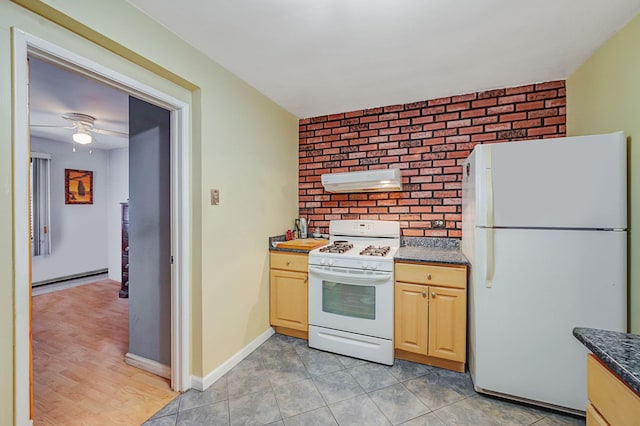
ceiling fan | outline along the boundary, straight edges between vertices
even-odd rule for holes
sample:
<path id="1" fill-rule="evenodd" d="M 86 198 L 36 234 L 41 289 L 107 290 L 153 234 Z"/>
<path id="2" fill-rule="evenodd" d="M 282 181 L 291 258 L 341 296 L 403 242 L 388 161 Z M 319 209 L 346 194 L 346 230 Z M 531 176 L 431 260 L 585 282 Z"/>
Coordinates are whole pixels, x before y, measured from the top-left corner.
<path id="1" fill-rule="evenodd" d="M 76 131 L 72 136 L 74 142 L 80 144 L 88 144 L 92 142 L 92 133 L 120 137 L 128 137 L 128 133 L 112 130 L 97 128 L 93 126 L 96 118 L 90 115 L 76 112 L 71 112 L 60 116 L 71 123 L 67 126 L 59 125 L 47 125 L 31 124 L 31 127 L 38 127 L 59 128 L 72 129 Z"/>

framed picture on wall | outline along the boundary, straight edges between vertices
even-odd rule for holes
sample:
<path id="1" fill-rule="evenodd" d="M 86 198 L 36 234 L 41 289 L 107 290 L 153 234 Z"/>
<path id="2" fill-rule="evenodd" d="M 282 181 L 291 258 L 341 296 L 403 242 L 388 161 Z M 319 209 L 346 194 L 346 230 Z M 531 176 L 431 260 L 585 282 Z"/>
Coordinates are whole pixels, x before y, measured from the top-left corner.
<path id="1" fill-rule="evenodd" d="M 70 169 L 65 169 L 65 204 L 93 204 L 93 172 L 89 171 Z"/>

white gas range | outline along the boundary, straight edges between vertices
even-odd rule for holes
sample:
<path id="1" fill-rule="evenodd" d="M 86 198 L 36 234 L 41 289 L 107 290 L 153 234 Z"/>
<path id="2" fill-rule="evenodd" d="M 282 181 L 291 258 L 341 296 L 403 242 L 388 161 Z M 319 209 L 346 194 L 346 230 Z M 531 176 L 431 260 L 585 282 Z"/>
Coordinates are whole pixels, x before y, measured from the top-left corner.
<path id="1" fill-rule="evenodd" d="M 330 222 L 330 245 L 312 250 L 309 254 L 309 346 L 315 348 L 389 365 L 394 362 L 393 325 L 394 289 L 393 285 L 394 257 L 400 245 L 400 229 L 399 222 L 359 220 L 335 220 Z"/>

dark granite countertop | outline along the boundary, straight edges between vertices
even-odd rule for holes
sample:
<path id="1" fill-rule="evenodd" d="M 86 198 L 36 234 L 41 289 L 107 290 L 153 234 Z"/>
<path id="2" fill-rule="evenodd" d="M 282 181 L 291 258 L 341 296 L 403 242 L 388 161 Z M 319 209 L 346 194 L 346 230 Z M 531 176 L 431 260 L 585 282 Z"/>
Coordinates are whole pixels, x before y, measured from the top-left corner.
<path id="1" fill-rule="evenodd" d="M 624 382 L 638 394 L 640 395 L 640 335 L 618 332 L 578 327 L 573 329 L 573 335 L 591 351 Z"/>
<path id="2" fill-rule="evenodd" d="M 458 249 L 427 247 L 412 247 L 407 246 L 403 247 L 401 246 L 395 256 L 395 261 L 405 261 L 431 263 L 456 264 L 459 265 L 467 265 L 468 261 L 462 253 Z"/>

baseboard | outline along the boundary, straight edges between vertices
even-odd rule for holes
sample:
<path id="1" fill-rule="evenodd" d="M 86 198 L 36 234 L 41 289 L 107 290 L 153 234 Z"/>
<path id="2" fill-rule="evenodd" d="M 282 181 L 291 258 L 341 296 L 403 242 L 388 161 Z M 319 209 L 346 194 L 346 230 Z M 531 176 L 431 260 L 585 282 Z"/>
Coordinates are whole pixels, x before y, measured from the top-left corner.
<path id="1" fill-rule="evenodd" d="M 171 370 L 170 366 L 165 365 L 153 360 L 142 357 L 128 352 L 125 356 L 125 363 L 132 366 L 149 372 L 156 375 L 169 379 L 171 379 Z"/>
<path id="2" fill-rule="evenodd" d="M 108 274 L 108 269 L 106 268 L 101 269 L 83 272 L 55 278 L 51 279 L 44 280 L 32 283 L 32 287 L 60 283 L 68 281 L 82 278 L 91 277 L 104 274 Z"/>
<path id="3" fill-rule="evenodd" d="M 270 337 L 276 332 L 270 327 L 268 329 L 218 367 L 204 377 L 191 376 L 191 384 L 192 388 L 201 391 L 205 390 L 222 377 Z"/>
<path id="4" fill-rule="evenodd" d="M 461 362 L 448 360 L 424 355 L 414 353 L 399 349 L 395 349 L 395 358 L 433 366 L 454 371 L 461 372 L 465 372 L 465 362 Z"/>

